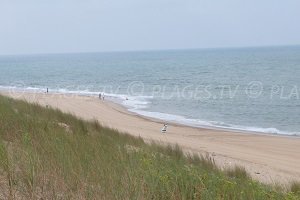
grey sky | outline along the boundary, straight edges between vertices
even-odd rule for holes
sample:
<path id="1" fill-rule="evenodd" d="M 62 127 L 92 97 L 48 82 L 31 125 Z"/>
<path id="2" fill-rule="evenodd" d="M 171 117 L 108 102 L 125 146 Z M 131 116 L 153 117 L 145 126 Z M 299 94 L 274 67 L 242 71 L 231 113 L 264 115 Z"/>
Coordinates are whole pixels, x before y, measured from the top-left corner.
<path id="1" fill-rule="evenodd" d="M 300 0 L 295 0 L 0 0 L 0 54 L 54 53 L 59 52 L 88 52 L 159 49 L 202 48 L 251 46 L 300 44 Z"/>

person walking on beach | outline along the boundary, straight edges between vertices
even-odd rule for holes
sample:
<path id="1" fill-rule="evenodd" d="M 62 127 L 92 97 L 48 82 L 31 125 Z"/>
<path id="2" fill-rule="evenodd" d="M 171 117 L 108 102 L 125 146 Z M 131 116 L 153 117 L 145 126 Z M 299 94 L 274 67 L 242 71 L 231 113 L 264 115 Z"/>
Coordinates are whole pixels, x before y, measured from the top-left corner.
<path id="1" fill-rule="evenodd" d="M 102 98 L 101 97 L 101 93 L 99 93 L 99 97 L 100 101 Z"/>
<path id="2" fill-rule="evenodd" d="M 48 92 L 48 88 L 47 87 L 46 93 L 48 94 L 49 90 Z"/>
<path id="3" fill-rule="evenodd" d="M 166 133 L 168 125 L 166 124 L 164 124 L 163 128 L 161 130 L 162 133 Z"/>

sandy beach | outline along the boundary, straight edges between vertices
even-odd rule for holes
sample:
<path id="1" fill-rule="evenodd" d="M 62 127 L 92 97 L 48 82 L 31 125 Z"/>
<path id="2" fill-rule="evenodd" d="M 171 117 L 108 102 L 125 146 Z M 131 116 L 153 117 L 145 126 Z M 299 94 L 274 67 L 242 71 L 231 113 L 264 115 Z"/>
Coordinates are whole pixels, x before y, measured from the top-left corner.
<path id="1" fill-rule="evenodd" d="M 60 109 L 65 112 L 73 114 L 83 119 L 90 120 L 96 119 L 104 126 L 110 127 L 129 134 L 142 137 L 146 141 L 153 141 L 168 144 L 177 144 L 182 147 L 184 151 L 203 154 L 209 154 L 215 161 L 218 166 L 222 168 L 232 167 L 236 165 L 243 166 L 253 178 L 265 183 L 278 183 L 285 184 L 292 181 L 300 181 L 300 137 L 293 137 L 261 134 L 210 129 L 206 128 L 197 128 L 171 123 L 170 122 L 166 135 L 160 132 L 164 122 L 154 119 L 149 119 L 127 111 L 125 108 L 108 100 L 100 100 L 96 97 L 79 96 L 74 95 L 31 93 L 15 93 L 1 91 L 0 94 L 9 96 L 18 99 L 22 99 L 42 105 Z"/>

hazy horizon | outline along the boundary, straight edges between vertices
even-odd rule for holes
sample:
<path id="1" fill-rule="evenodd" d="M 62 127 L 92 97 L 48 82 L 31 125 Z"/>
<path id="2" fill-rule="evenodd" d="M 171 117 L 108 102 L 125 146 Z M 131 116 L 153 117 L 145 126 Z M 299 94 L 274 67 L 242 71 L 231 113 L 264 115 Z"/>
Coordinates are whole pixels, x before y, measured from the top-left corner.
<path id="1" fill-rule="evenodd" d="M 224 50 L 243 49 L 248 49 L 263 48 L 267 48 L 296 47 L 300 47 L 300 44 L 296 44 L 294 45 L 275 45 L 255 46 L 246 46 L 226 47 L 220 47 L 200 48 L 188 48 L 168 49 L 147 49 L 127 50 L 122 50 L 102 51 L 93 51 L 79 52 L 81 51 L 75 52 L 52 52 L 30 53 L 10 54 L 0 54 L 0 56 L 18 56 L 45 55 L 74 54 L 88 54 L 107 53 L 121 53 L 140 52 L 150 52 L 169 51 L 183 51 L 212 50 Z"/>
<path id="2" fill-rule="evenodd" d="M 84 1 L 80 0 L 74 1 L 67 0 L 46 2 L 38 2 L 31 0 L 24 2 L 20 0 L 1 0 L 0 13 L 0 55 L 48 54 L 65 53 L 108 52 L 141 51 L 167 50 L 233 48 L 276 46 L 300 46 L 300 27 L 298 23 L 300 2 L 295 0 L 288 0 L 284 2 L 267 0 L 262 2 L 258 0 L 247 1 L 229 0 L 225 2 L 201 0 L 166 0 L 162 1 L 154 0 L 150 2 L 145 0 L 129 0 L 125 2 L 120 0 L 102 1 L 90 0 Z"/>

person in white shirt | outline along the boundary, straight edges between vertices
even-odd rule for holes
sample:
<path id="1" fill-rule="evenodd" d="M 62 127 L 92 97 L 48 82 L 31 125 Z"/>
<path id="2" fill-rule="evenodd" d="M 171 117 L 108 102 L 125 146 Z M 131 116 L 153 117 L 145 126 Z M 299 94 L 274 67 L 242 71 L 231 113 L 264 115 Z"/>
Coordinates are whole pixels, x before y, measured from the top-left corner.
<path id="1" fill-rule="evenodd" d="M 168 125 L 166 124 L 164 124 L 163 128 L 161 130 L 162 133 L 166 133 Z"/>

